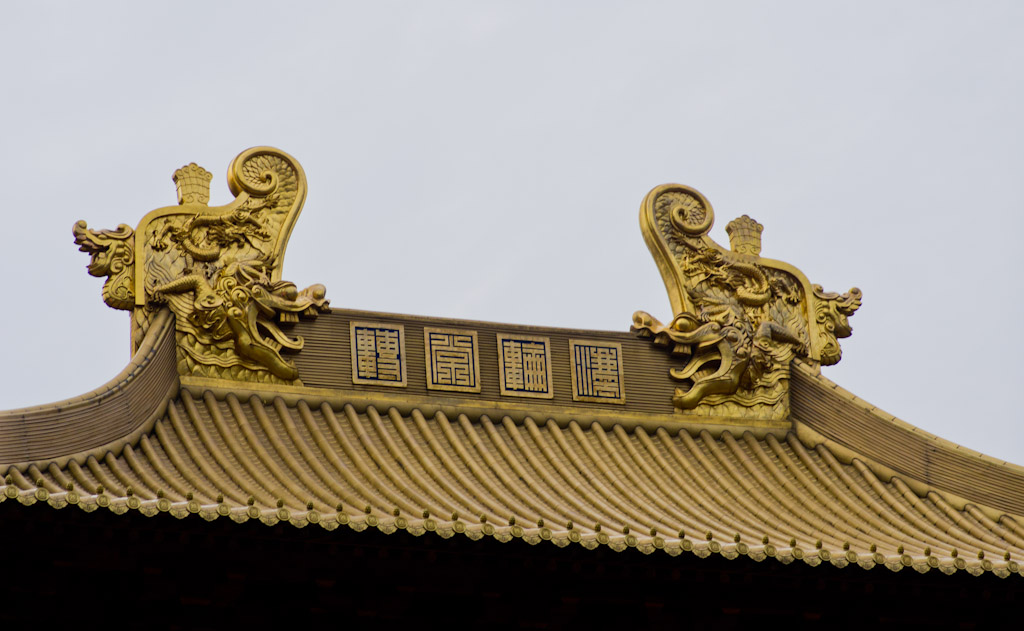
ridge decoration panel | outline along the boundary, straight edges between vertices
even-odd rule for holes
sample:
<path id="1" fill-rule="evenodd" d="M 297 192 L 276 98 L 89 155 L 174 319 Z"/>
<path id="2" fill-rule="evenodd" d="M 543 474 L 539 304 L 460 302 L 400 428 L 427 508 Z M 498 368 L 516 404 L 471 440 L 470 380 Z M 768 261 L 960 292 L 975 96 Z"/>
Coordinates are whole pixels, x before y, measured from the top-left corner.
<path id="1" fill-rule="evenodd" d="M 427 389 L 477 393 L 481 392 L 477 331 L 424 327 L 424 344 L 426 361 Z"/>
<path id="2" fill-rule="evenodd" d="M 573 401 L 579 401 L 624 404 L 625 400 L 621 344 L 613 342 L 578 340 L 573 339 L 569 341 L 570 351 L 570 364 L 573 389 Z"/>
<path id="3" fill-rule="evenodd" d="M 550 338 L 544 337 L 505 334 L 497 333 L 497 344 L 501 395 L 508 396 L 551 399 L 554 395 L 551 371 L 550 346 Z"/>
<path id="4" fill-rule="evenodd" d="M 400 324 L 387 324 L 352 321 L 350 325 L 350 336 L 352 347 L 352 380 L 354 384 L 379 385 L 406 387 L 407 377 L 404 326 Z"/>

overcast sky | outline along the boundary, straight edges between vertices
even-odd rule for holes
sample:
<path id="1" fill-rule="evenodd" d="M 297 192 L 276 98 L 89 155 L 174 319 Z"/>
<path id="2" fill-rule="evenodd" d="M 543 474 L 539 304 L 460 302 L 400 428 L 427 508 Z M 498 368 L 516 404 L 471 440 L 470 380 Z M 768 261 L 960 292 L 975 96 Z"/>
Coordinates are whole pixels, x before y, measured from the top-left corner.
<path id="1" fill-rule="evenodd" d="M 78 218 L 95 228 L 135 225 L 147 211 L 177 202 L 171 173 L 192 160 L 214 173 L 211 205 L 231 201 L 224 178 L 229 160 L 246 147 L 267 144 L 293 154 L 306 169 L 310 194 L 289 246 L 283 277 L 303 286 L 322 281 L 335 307 L 565 327 L 626 331 L 637 308 L 670 320 L 666 290 L 638 231 L 637 208 L 650 188 L 671 181 L 695 186 L 717 211 L 713 238 L 727 244 L 724 225 L 745 213 L 765 224 L 763 255 L 792 263 L 830 291 L 861 287 L 865 297 L 839 365 L 823 372 L 846 389 L 920 428 L 1002 459 L 1024 464 L 1024 414 L 1021 410 L 1024 231 L 1024 4 L 1007 2 L 564 3 L 520 2 L 309 4 L 296 8 L 283 3 L 20 3 L 7 6 L 0 27 L 0 185 L 3 189 L 5 291 L 0 320 L 5 342 L 0 409 L 47 403 L 88 391 L 114 376 L 128 360 L 129 315 L 106 307 L 70 232 Z"/>

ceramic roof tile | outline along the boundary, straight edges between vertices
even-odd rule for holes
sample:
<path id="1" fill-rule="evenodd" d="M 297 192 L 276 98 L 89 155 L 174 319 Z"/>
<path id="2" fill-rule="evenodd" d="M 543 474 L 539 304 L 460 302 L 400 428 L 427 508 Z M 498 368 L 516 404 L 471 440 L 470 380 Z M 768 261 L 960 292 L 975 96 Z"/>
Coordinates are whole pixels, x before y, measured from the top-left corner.
<path id="1" fill-rule="evenodd" d="M 783 436 L 700 432 L 593 422 L 509 418 L 366 408 L 300 399 L 288 404 L 282 397 L 194 395 L 184 388 L 150 429 L 121 449 L 66 462 L 8 469 L 0 497 L 21 502 L 154 513 L 294 524 L 410 532 L 547 542 L 677 553 L 819 563 L 966 572 L 1022 573 L 1017 561 L 1024 557 L 1022 526 L 1008 514 L 994 520 L 972 504 L 958 510 L 939 493 L 917 494 L 897 476 L 885 482 L 859 459 L 844 465 L 824 444 L 808 448 L 793 431 Z"/>

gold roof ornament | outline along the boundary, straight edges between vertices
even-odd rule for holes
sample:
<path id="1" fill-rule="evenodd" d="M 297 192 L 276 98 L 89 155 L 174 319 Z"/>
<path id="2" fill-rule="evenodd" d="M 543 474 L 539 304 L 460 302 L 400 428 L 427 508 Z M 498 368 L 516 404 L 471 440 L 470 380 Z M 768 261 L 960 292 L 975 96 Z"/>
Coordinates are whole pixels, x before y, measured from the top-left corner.
<path id="1" fill-rule="evenodd" d="M 691 187 L 669 183 L 655 188 L 644 199 L 640 213 L 641 231 L 665 281 L 674 315 L 667 326 L 642 310 L 634 313 L 632 330 L 679 357 L 682 367 L 670 369 L 671 378 L 680 383 L 672 400 L 678 411 L 692 411 L 711 416 L 777 420 L 789 417 L 788 387 L 791 360 L 798 357 L 818 365 L 836 364 L 842 355 L 838 340 L 852 334 L 848 319 L 860 307 L 862 294 L 856 287 L 841 295 L 824 291 L 820 285 L 811 285 L 803 273 L 789 264 L 760 257 L 762 225 L 745 215 L 727 225 L 731 249 L 725 249 L 707 236 L 715 220 L 712 206 L 703 195 Z"/>
<path id="2" fill-rule="evenodd" d="M 203 204 L 209 204 L 209 190 L 212 174 L 193 162 L 175 171 L 173 178 L 177 188 L 179 205 L 198 203 Z"/>
<path id="3" fill-rule="evenodd" d="M 176 172 L 179 204 L 150 212 L 137 229 L 95 230 L 75 224 L 76 243 L 92 256 L 88 273 L 104 278 L 103 299 L 113 307 L 132 311 L 136 351 L 126 369 L 105 384 L 74 399 L 0 413 L 0 503 L 95 509 L 259 523 L 466 537 L 642 551 L 864 568 L 1024 576 L 1024 468 L 993 459 L 926 433 L 872 406 L 823 377 L 816 365 L 840 360 L 838 339 L 850 335 L 849 318 L 860 304 L 860 292 L 826 294 L 791 266 L 759 257 L 762 225 L 745 216 L 729 224 L 729 250 L 707 238 L 715 217 L 708 201 L 693 189 L 671 184 L 651 191 L 641 209 L 642 230 L 666 282 L 675 316 L 667 326 L 638 311 L 631 333 L 554 328 L 339 309 L 326 310 L 322 285 L 302 291 L 279 279 L 285 242 L 304 199 L 305 183 L 297 162 L 273 148 L 246 150 L 228 170 L 234 202 L 209 208 L 209 173 L 191 164 Z M 320 315 L 294 324 L 287 337 L 278 323 Z M 46 516 L 8 513 L 27 524 Z M 270 536 L 284 542 L 290 534 L 278 528 Z"/>
<path id="4" fill-rule="evenodd" d="M 290 338 L 278 324 L 298 321 L 299 316 L 312 317 L 328 308 L 324 285 L 313 285 L 300 291 L 294 283 L 281 280 L 281 266 L 287 242 L 305 198 L 306 182 L 301 166 L 289 155 L 270 147 L 256 147 L 240 153 L 228 168 L 228 185 L 236 199 L 223 206 L 208 207 L 211 173 L 193 163 L 178 169 L 172 177 L 177 187 L 178 204 L 149 212 L 134 231 L 124 223 L 115 230 L 90 230 L 84 220 L 76 223 L 73 229 L 76 244 L 91 255 L 89 274 L 108 278 L 103 288 L 103 300 L 112 308 L 132 311 L 133 352 L 137 350 L 157 312 L 166 305 L 175 314 L 179 374 L 298 385 L 297 367 L 280 353 L 285 350 L 298 351 L 303 347 L 302 337 Z"/>

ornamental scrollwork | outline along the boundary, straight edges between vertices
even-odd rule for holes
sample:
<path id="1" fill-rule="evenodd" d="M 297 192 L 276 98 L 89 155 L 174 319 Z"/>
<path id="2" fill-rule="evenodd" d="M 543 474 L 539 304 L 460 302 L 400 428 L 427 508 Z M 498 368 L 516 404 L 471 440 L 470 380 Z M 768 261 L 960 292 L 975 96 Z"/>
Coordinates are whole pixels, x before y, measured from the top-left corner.
<path id="1" fill-rule="evenodd" d="M 788 385 L 791 361 L 797 357 L 828 366 L 842 357 L 838 341 L 852 333 L 848 318 L 860 307 L 862 295 L 857 287 L 842 295 L 823 291 L 819 285 L 811 285 L 800 271 L 790 265 L 760 257 L 762 225 L 745 215 L 731 222 L 726 229 L 730 239 L 730 249 L 723 248 L 708 237 L 715 215 L 709 202 L 697 190 L 679 185 L 664 185 L 653 190 L 643 201 L 640 218 L 643 235 L 663 276 L 675 316 L 666 326 L 644 311 L 634 313 L 632 330 L 678 357 L 682 365 L 668 374 L 679 383 L 672 401 L 679 411 L 695 410 L 708 415 L 779 420 L 788 417 Z"/>
<path id="2" fill-rule="evenodd" d="M 279 276 L 286 243 L 305 198 L 305 177 L 296 160 L 278 150 L 264 147 L 244 151 L 229 166 L 228 183 L 235 200 L 223 206 L 208 206 L 211 173 L 192 163 L 174 173 L 179 204 L 151 211 L 134 231 L 123 223 L 117 230 L 89 230 L 84 220 L 74 224 L 75 243 L 91 255 L 89 274 L 108 278 L 103 289 L 104 301 L 113 308 L 132 311 L 133 348 L 137 348 L 156 311 L 167 305 L 175 315 L 179 373 L 189 375 L 292 384 L 300 384 L 297 366 L 281 353 L 301 350 L 303 339 L 290 337 L 281 325 L 312 317 L 328 309 L 324 285 L 314 285 L 302 290 Z"/>

